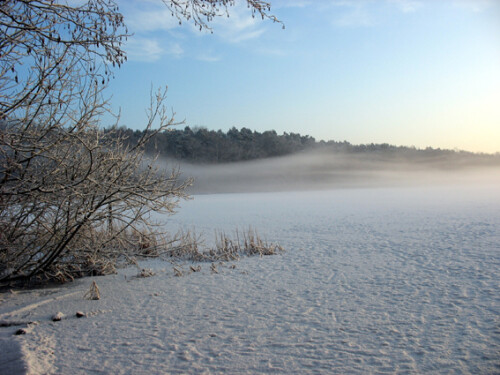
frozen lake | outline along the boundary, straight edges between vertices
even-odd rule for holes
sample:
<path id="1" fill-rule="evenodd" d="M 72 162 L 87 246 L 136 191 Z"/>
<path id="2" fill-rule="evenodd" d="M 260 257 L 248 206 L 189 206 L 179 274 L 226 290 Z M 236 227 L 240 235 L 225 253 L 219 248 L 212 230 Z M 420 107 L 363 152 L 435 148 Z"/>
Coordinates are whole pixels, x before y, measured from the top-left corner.
<path id="1" fill-rule="evenodd" d="M 94 279 L 99 283 L 103 297 L 100 301 L 85 301 L 71 292 L 88 290 L 89 279 L 81 280 L 53 293 L 62 296 L 57 301 L 37 304 L 28 317 L 42 320 L 56 310 L 68 313 L 76 309 L 89 309 L 89 303 L 95 303 L 96 317 L 37 325 L 31 334 L 18 339 L 27 363 L 48 373 L 95 374 L 99 373 L 130 374 L 219 374 L 268 373 L 291 374 L 368 374 L 403 373 L 490 374 L 500 372 L 500 197 L 498 186 L 396 188 L 343 189 L 315 192 L 201 195 L 183 204 L 178 213 L 169 219 L 171 229 L 193 228 L 211 238 L 215 228 L 231 234 L 236 227 L 243 230 L 251 226 L 270 242 L 278 242 L 288 250 L 284 255 L 239 260 L 234 269 L 220 266 L 220 274 L 211 274 L 209 265 L 203 265 L 202 272 L 176 278 L 166 265 L 156 265 L 157 276 L 124 282 L 123 274 Z M 5 301 L 0 312 L 14 319 L 24 304 L 46 298 L 41 295 Z"/>
<path id="2" fill-rule="evenodd" d="M 210 234 L 214 227 L 231 231 L 237 225 L 240 229 L 251 225 L 270 241 L 277 241 L 289 249 L 285 255 L 246 263 L 249 276 L 227 276 L 230 292 L 206 310 L 223 314 L 224 319 L 217 323 L 231 339 L 235 351 L 222 362 L 231 371 L 257 371 L 333 373 L 489 373 L 500 372 L 500 190 L 495 186 L 479 188 L 463 187 L 340 190 L 316 192 L 220 195 L 199 196 L 184 206 L 172 220 L 184 227 L 192 226 Z"/>

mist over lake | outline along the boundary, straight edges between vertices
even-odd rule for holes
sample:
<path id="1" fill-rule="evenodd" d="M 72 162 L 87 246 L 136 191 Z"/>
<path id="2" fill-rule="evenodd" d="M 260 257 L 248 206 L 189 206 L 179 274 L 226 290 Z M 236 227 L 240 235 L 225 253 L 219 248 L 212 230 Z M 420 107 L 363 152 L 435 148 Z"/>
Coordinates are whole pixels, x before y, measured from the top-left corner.
<path id="1" fill-rule="evenodd" d="M 377 187 L 411 187 L 481 185 L 500 185 L 500 157 L 496 155 L 462 155 L 457 153 L 443 154 L 436 156 L 422 154 L 408 156 L 403 153 L 339 153 L 326 150 L 306 150 L 292 155 L 233 163 L 211 164 L 195 164 L 169 159 L 162 160 L 165 168 L 180 167 L 183 178 L 194 178 L 193 186 L 188 190 L 193 194 L 248 192 L 294 191 L 301 190 L 318 190 Z"/>

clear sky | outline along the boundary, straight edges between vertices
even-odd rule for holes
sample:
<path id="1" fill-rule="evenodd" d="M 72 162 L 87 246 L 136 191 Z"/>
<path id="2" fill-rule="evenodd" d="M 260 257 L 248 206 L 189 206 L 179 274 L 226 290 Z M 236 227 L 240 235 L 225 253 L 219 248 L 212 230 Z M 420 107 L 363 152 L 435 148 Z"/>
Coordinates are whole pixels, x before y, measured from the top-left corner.
<path id="1" fill-rule="evenodd" d="M 386 143 L 424 148 L 428 146 L 482 152 L 500 152 L 500 0 L 270 0 L 273 14 L 285 23 L 285 30 L 278 24 L 254 18 L 242 2 L 230 9 L 231 18 L 222 17 L 212 23 L 213 34 L 202 32 L 188 24 L 179 25 L 160 0 L 118 0 L 120 8 L 133 35 L 126 46 L 129 60 L 117 73 L 108 90 L 114 110 L 121 108 L 121 124 L 136 129 L 144 128 L 151 87 L 168 86 L 168 105 L 186 125 L 226 130 L 234 126 L 261 131 L 273 129 L 280 134 L 286 131 L 311 135 L 317 139 L 347 141 L 354 143 Z"/>

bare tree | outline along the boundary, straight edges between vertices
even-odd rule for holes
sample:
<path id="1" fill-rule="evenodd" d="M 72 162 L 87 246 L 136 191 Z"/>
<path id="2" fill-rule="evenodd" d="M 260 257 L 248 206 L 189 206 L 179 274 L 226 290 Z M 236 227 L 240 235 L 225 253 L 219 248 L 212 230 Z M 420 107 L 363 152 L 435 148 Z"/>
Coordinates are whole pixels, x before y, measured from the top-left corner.
<path id="1" fill-rule="evenodd" d="M 162 0 L 168 9 L 172 12 L 172 16 L 178 18 L 180 25 L 183 20 L 191 21 L 201 29 L 210 29 L 209 23 L 216 17 L 224 15 L 229 16 L 229 7 L 234 6 L 237 2 L 234 0 Z M 260 0 L 246 0 L 247 6 L 251 10 L 253 18 L 257 15 L 264 19 L 269 19 L 273 21 L 282 24 L 284 29 L 284 24 L 273 15 L 269 13 L 272 5 L 268 2 Z"/>
<path id="2" fill-rule="evenodd" d="M 145 159 L 143 150 L 148 138 L 174 124 L 175 120 L 165 110 L 166 90 L 154 94 L 143 138 L 134 147 L 126 147 L 118 134 L 112 131 L 104 132 L 99 128 L 101 115 L 109 109 L 102 93 L 112 74 L 113 67 L 118 67 L 126 61 L 123 43 L 129 35 L 117 5 L 114 0 L 90 0 L 78 6 L 52 0 L 7 0 L 0 3 L 0 282 L 30 279 L 37 276 L 66 279 L 88 272 L 104 272 L 119 253 L 116 248 L 119 237 L 129 230 L 137 237 L 136 246 L 149 248 L 141 234 L 154 229 L 149 218 L 152 212 L 163 214 L 173 212 L 179 199 L 186 198 L 185 188 L 190 181 L 180 181 L 177 170 L 168 173 L 158 170 L 154 160 Z M 214 17 L 225 14 L 234 1 L 222 0 L 163 1 L 175 16 L 205 28 Z M 269 4 L 259 0 L 247 0 L 252 12 L 278 21 L 268 14 Z"/>

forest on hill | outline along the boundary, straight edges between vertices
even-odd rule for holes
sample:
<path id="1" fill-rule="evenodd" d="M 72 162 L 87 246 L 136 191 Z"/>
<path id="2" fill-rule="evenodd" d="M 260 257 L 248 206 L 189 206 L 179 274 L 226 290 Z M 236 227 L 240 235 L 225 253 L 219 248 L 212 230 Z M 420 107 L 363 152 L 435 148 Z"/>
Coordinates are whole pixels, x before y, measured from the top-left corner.
<path id="1" fill-rule="evenodd" d="M 209 130 L 203 127 L 192 127 L 187 126 L 183 129 L 168 129 L 153 135 L 146 146 L 146 153 L 150 155 L 157 155 L 195 164 L 215 164 L 254 160 L 289 155 L 308 150 L 319 150 L 331 153 L 364 155 L 380 159 L 401 159 L 405 161 L 454 160 L 471 163 L 500 164 L 500 153 L 493 154 L 475 153 L 466 151 L 450 150 L 428 147 L 424 149 L 404 146 L 396 146 L 385 143 L 381 144 L 368 144 L 354 145 L 346 141 L 318 141 L 311 136 L 285 132 L 280 135 L 274 130 L 259 132 L 244 127 L 240 129 L 234 127 L 226 132 L 219 130 Z M 135 145 L 146 132 L 122 127 L 116 133 L 124 137 L 127 144 L 131 146 Z"/>

